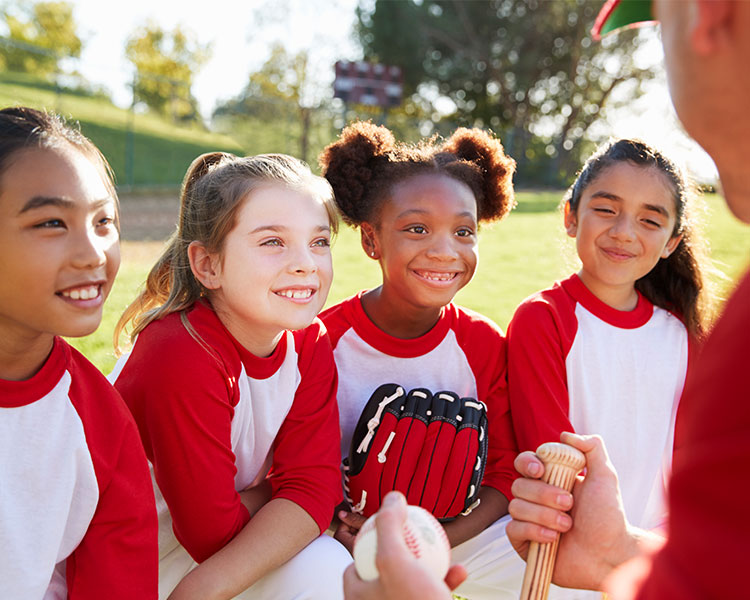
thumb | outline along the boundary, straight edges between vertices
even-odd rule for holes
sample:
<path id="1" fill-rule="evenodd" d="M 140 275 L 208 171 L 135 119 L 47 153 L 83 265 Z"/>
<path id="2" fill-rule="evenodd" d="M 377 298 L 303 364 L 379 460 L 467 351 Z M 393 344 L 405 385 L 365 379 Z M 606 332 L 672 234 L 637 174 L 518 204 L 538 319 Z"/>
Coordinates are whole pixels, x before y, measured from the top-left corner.
<path id="1" fill-rule="evenodd" d="M 383 503 L 376 517 L 377 549 L 378 558 L 397 556 L 403 553 L 411 554 L 406 545 L 403 534 L 403 527 L 407 517 L 407 504 L 404 496 L 398 492 L 390 492 L 384 499 Z"/>
<path id="2" fill-rule="evenodd" d="M 608 455 L 603 439 L 598 435 L 581 435 L 568 432 L 561 433 L 561 442 L 569 445 L 579 450 L 584 453 L 586 460 L 586 469 L 587 475 L 600 475 L 606 471 L 615 472 Z"/>

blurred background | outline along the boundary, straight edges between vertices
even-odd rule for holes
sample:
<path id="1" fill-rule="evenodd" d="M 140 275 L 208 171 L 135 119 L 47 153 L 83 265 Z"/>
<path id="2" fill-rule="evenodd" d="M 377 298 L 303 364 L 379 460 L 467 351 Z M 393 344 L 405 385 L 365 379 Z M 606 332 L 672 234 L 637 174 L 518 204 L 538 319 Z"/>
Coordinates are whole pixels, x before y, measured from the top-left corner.
<path id="1" fill-rule="evenodd" d="M 480 243 L 481 261 L 476 280 L 459 294 L 458 301 L 491 317 L 505 328 L 515 306 L 527 296 L 575 270 L 575 256 L 565 238 L 557 205 L 586 156 L 607 137 L 641 137 L 681 163 L 706 192 L 706 227 L 721 289 L 739 272 L 750 254 L 750 237 L 715 198 L 716 170 L 707 155 L 685 135 L 673 112 L 665 81 L 658 27 L 629 30 L 595 43 L 589 33 L 603 0 L 226 0 L 210 3 L 195 0 L 61 1 L 0 1 L 0 106 L 27 105 L 55 111 L 78 123 L 108 158 L 115 172 L 122 209 L 123 265 L 99 332 L 75 343 L 105 372 L 114 361 L 111 337 L 115 320 L 132 299 L 175 224 L 179 203 L 179 184 L 190 162 L 201 153 L 218 149 L 242 155 L 279 151 L 303 158 L 317 171 L 317 156 L 350 120 L 367 118 L 390 127 L 399 140 L 414 141 L 430 135 L 448 135 L 458 126 L 491 128 L 519 166 L 515 179 L 518 204 L 506 221 L 483 231 Z M 328 304 L 379 282 L 378 266 L 361 253 L 356 233 L 346 229 L 334 248 L 335 281 Z"/>

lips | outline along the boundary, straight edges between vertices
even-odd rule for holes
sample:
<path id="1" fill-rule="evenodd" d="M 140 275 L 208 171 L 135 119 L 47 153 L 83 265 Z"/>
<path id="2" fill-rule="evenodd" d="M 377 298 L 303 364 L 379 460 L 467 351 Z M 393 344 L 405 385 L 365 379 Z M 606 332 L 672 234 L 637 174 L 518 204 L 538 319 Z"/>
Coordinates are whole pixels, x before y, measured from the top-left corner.
<path id="1" fill-rule="evenodd" d="M 312 297 L 316 290 L 313 288 L 292 288 L 288 289 L 284 289 L 275 291 L 274 293 L 279 296 L 293 300 L 306 300 Z"/>
<path id="2" fill-rule="evenodd" d="M 72 287 L 57 292 L 58 295 L 73 300 L 91 300 L 99 297 L 101 290 L 101 284 L 90 284 L 87 285 Z"/>
<path id="3" fill-rule="evenodd" d="M 439 283 L 444 283 L 451 282 L 459 276 L 459 272 L 453 271 L 443 271 L 421 270 L 415 270 L 414 272 L 420 277 L 429 281 Z"/>
<path id="4" fill-rule="evenodd" d="M 633 258 L 635 254 L 620 248 L 614 247 L 606 247 L 602 248 L 602 252 L 606 255 L 612 260 L 617 261 L 624 261 Z"/>

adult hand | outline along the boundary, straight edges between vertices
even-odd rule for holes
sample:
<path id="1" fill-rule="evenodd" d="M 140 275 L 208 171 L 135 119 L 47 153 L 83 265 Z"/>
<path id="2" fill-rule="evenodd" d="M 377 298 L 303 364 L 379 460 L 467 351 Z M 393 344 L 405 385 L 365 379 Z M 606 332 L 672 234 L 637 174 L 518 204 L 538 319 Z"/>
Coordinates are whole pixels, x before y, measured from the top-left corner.
<path id="1" fill-rule="evenodd" d="M 579 449 L 586 455 L 586 475 L 575 482 L 572 495 L 538 480 L 543 475 L 544 465 L 530 452 L 520 453 L 515 462 L 516 469 L 525 477 L 515 480 L 512 490 L 514 497 L 508 508 L 513 520 L 508 524 L 507 531 L 510 542 L 519 554 L 526 559 L 529 541 L 550 542 L 561 532 L 567 533 L 561 538 L 552 579 L 554 583 L 567 587 L 601 590 L 605 579 L 615 567 L 638 554 L 638 542 L 645 533 L 632 527 L 627 523 L 619 490 L 617 475 L 609 459 L 602 439 L 598 436 L 582 436 L 563 432 L 561 441 Z M 564 512 L 572 507 L 569 515 Z"/>
<path id="2" fill-rule="evenodd" d="M 402 529 L 407 515 L 405 496 L 397 492 L 391 492 L 385 498 L 376 518 L 377 545 L 376 564 L 380 575 L 378 579 L 366 582 L 358 577 L 354 565 L 350 565 L 344 573 L 344 595 L 347 600 L 452 600 L 451 590 L 456 588 L 466 577 L 466 571 L 462 566 L 455 565 L 450 568 L 444 582 L 419 563 L 407 547 L 403 537 Z"/>

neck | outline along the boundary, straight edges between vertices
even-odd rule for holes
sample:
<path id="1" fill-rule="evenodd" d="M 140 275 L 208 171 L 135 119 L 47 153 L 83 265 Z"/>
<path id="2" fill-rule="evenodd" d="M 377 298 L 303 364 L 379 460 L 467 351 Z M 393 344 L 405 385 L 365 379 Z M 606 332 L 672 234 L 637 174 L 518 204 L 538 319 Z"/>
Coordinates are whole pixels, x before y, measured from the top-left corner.
<path id="1" fill-rule="evenodd" d="M 600 300 L 609 306 L 620 311 L 631 311 L 636 308 L 638 301 L 638 296 L 633 283 L 616 286 L 610 285 L 604 285 L 588 277 L 589 276 L 582 270 L 577 273 L 579 277 L 589 291 Z"/>
<path id="2" fill-rule="evenodd" d="M 274 351 L 285 331 L 274 327 L 273 330 L 262 330 L 257 327 L 249 326 L 240 319 L 236 318 L 230 311 L 225 311 L 214 305 L 214 311 L 221 322 L 229 332 L 244 348 L 255 356 L 262 358 L 270 356 Z"/>
<path id="3" fill-rule="evenodd" d="M 420 307 L 408 304 L 392 298 L 381 286 L 364 294 L 362 298 L 362 305 L 367 315 L 377 327 L 389 335 L 401 339 L 412 339 L 420 337 L 432 329 L 440 318 L 442 307 Z"/>
<path id="4" fill-rule="evenodd" d="M 32 338 L 20 338 L 4 332 L 0 337 L 0 379 L 11 381 L 23 381 L 31 378 L 40 370 L 46 361 L 52 349 L 54 341 L 54 336 L 50 334 L 43 335 Z"/>

